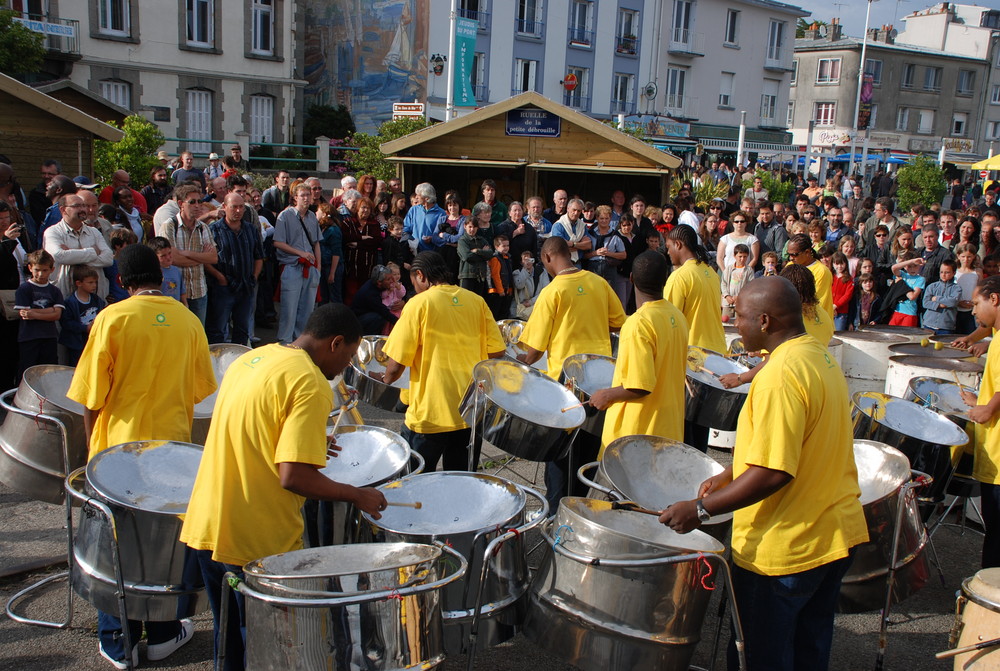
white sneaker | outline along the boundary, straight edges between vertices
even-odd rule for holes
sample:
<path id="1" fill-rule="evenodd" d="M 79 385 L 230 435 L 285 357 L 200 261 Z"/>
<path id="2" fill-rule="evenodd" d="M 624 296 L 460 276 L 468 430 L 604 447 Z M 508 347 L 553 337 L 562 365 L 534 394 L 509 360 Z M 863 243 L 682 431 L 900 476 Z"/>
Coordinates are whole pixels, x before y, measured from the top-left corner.
<path id="1" fill-rule="evenodd" d="M 152 645 L 147 645 L 147 658 L 151 661 L 156 661 L 164 659 L 173 653 L 192 639 L 194 632 L 194 623 L 189 619 L 180 620 L 181 630 L 179 634 L 172 640 L 163 643 Z"/>
<path id="2" fill-rule="evenodd" d="M 99 651 L 101 656 L 109 662 L 117 669 L 124 671 L 128 669 L 128 663 L 124 660 L 118 660 L 114 659 L 104 650 L 103 646 L 99 642 Z M 133 668 L 137 668 L 139 663 L 138 644 L 136 644 L 132 650 L 132 656 Z"/>

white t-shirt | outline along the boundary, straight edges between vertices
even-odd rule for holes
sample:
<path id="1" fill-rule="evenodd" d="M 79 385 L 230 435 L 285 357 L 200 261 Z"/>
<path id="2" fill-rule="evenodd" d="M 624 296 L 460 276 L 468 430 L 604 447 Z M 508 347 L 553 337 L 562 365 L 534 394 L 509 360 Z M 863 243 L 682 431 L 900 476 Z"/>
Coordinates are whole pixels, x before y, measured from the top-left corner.
<path id="1" fill-rule="evenodd" d="M 956 282 L 962 289 L 962 294 L 960 300 L 965 301 L 971 301 L 974 290 L 980 278 L 979 273 L 974 271 L 968 272 L 957 271 L 956 274 Z M 958 310 L 962 312 L 970 312 L 972 308 L 965 308 L 959 307 Z"/>
<path id="2" fill-rule="evenodd" d="M 737 238 L 734 233 L 730 233 L 723 236 L 720 240 L 720 244 L 725 243 L 724 267 L 728 267 L 734 263 L 735 259 L 735 247 L 739 244 L 745 244 L 750 250 L 750 256 L 753 256 L 752 244 L 759 242 L 757 238 L 751 234 L 747 233 L 743 238 Z"/>

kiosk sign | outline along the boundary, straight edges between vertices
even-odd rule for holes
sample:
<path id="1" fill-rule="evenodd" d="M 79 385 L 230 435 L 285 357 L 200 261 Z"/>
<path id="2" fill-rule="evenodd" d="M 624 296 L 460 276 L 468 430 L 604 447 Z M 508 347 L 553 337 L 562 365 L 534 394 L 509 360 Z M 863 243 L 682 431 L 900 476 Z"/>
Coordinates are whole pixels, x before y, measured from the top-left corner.
<path id="1" fill-rule="evenodd" d="M 535 108 L 523 108 L 507 111 L 506 118 L 505 136 L 514 136 L 545 137 L 555 138 L 561 136 L 561 118 L 547 111 Z"/>

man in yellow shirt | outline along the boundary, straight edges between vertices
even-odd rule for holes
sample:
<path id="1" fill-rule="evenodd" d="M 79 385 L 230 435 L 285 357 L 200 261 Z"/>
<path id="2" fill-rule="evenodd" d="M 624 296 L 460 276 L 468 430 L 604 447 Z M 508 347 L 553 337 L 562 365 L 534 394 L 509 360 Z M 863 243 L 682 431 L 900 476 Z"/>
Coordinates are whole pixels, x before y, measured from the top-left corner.
<path id="1" fill-rule="evenodd" d="M 195 553 L 214 615 L 216 653 L 225 645 L 225 670 L 244 668 L 244 641 L 240 629 L 245 626 L 242 596 L 231 592 L 229 628 L 220 632 L 221 582 L 227 570 L 239 574 L 246 563 L 260 558 L 301 548 L 303 531 L 302 506 L 305 500 L 346 501 L 377 518 L 387 504 L 381 492 L 371 488 L 362 489 L 330 480 L 320 472 L 328 458 L 327 419 L 333 407 L 333 395 L 328 380 L 341 373 L 357 349 L 363 329 L 351 310 L 342 304 L 326 304 L 312 312 L 301 335 L 289 345 L 271 344 L 244 354 L 230 366 L 220 390 L 205 449 L 180 537 Z"/>
<path id="2" fill-rule="evenodd" d="M 812 272 L 815 282 L 815 291 L 820 307 L 828 313 L 831 319 L 834 317 L 834 311 L 832 291 L 832 284 L 833 278 L 830 269 L 816 258 L 815 252 L 807 235 L 803 234 L 796 234 L 789 239 L 787 250 L 788 255 L 792 262 L 798 265 L 802 265 Z"/>
<path id="3" fill-rule="evenodd" d="M 635 289 L 637 309 L 625 322 L 621 331 L 620 344 L 611 388 L 598 390 L 591 396 L 591 404 L 599 410 L 607 409 L 602 438 L 601 457 L 608 444 L 622 436 L 646 434 L 660 436 L 679 441 L 683 439 L 684 399 L 688 331 L 686 318 L 677 308 L 663 298 L 663 290 L 667 276 L 667 262 L 663 254 L 646 250 L 633 261 L 631 277 Z"/>
<path id="4" fill-rule="evenodd" d="M 410 276 L 417 295 L 407 302 L 382 351 L 389 357 L 383 380 L 390 384 L 399 378 L 406 367 L 410 367 L 409 405 L 405 417 L 404 439 L 425 458 L 427 471 L 435 470 L 442 459 L 444 470 L 467 470 L 469 466 L 470 429 L 459 413 L 460 402 L 471 381 L 474 366 L 482 360 L 501 357 L 505 349 L 501 334 L 485 301 L 475 293 L 448 283 L 448 272 L 443 258 L 436 252 L 427 251 L 418 254 L 411 265 Z M 479 444 L 474 447 L 471 461 L 474 469 L 478 461 Z"/>
<path id="5" fill-rule="evenodd" d="M 661 513 L 660 521 L 677 531 L 686 533 L 718 514 L 734 511 L 732 544 L 734 596 L 743 624 L 749 669 L 806 669 L 822 671 L 828 668 L 834 616 L 841 580 L 849 565 L 851 548 L 868 540 L 853 452 L 852 424 L 845 378 L 825 346 L 804 331 L 800 300 L 794 287 L 783 277 L 763 277 L 754 281 L 738 296 L 736 325 L 748 349 L 771 351 L 770 359 L 755 377 L 739 419 L 732 466 L 701 485 L 698 499 L 674 504 Z M 734 668 L 735 645 L 730 645 L 730 668 Z"/>
<path id="6" fill-rule="evenodd" d="M 580 270 L 574 265 L 567 242 L 560 237 L 550 237 L 542 245 L 540 256 L 545 269 L 553 279 L 541 292 L 519 340 L 525 351 L 517 358 L 529 366 L 539 360 L 544 352 L 548 353 L 548 375 L 558 380 L 563 363 L 568 356 L 585 353 L 611 356 L 610 332 L 619 330 L 626 318 L 619 297 L 605 279 L 591 272 Z M 545 481 L 550 509 L 555 510 L 560 499 L 578 484 L 574 473 L 570 472 L 570 455 L 561 459 L 546 464 Z M 596 459 L 600 448 L 600 439 L 579 431 L 569 451 L 577 465 Z"/>
<path id="7" fill-rule="evenodd" d="M 119 251 L 118 264 L 121 281 L 131 297 L 113 304 L 98 314 L 66 395 L 84 406 L 84 420 L 90 448 L 89 459 L 112 445 L 141 440 L 161 440 L 190 441 L 194 405 L 216 389 L 206 335 L 198 318 L 179 302 L 161 293 L 162 275 L 156 253 L 142 245 L 131 245 Z M 129 620 L 127 637 L 117 616 L 98 612 L 99 653 L 116 668 L 126 669 L 128 654 L 136 661 L 143 622 Z M 146 622 L 148 659 L 161 660 L 192 639 L 194 628 L 190 620 L 163 622 Z"/>

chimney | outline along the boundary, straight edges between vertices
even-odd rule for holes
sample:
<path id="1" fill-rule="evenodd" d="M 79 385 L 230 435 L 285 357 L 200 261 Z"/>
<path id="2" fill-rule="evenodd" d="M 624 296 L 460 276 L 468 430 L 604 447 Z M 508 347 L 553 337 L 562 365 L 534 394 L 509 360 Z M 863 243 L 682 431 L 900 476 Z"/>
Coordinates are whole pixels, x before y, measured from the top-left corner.
<path id="1" fill-rule="evenodd" d="M 827 36 L 829 41 L 834 42 L 842 39 L 842 27 L 839 18 L 832 18 L 828 28 L 828 32 Z"/>
<path id="2" fill-rule="evenodd" d="M 883 25 L 878 28 L 870 28 L 868 31 L 868 40 L 875 42 L 879 42 L 887 44 L 894 44 L 893 25 Z"/>
<path id="3" fill-rule="evenodd" d="M 804 32 L 804 38 L 808 40 L 816 40 L 820 39 L 819 25 L 815 21 L 809 25 Z"/>

